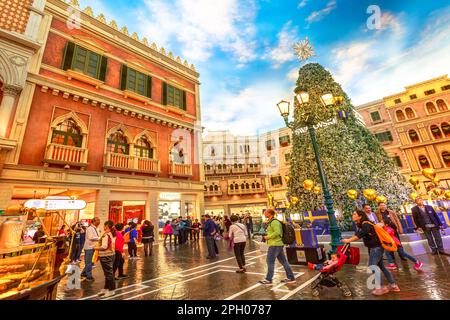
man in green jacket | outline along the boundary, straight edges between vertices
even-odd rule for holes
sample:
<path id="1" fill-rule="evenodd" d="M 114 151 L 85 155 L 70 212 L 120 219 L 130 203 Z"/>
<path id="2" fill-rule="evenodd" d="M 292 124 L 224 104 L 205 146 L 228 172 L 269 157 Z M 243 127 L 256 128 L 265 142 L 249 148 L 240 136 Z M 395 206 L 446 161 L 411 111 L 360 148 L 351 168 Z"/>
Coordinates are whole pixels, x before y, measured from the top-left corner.
<path id="1" fill-rule="evenodd" d="M 267 258 L 268 272 L 265 279 L 260 281 L 261 284 L 268 285 L 272 285 L 272 281 L 274 274 L 275 262 L 276 258 L 281 263 L 285 270 L 287 277 L 288 278 L 281 281 L 282 283 L 291 284 L 295 284 L 296 280 L 292 270 L 288 262 L 284 253 L 284 244 L 282 240 L 283 230 L 281 222 L 275 218 L 275 211 L 272 209 L 268 209 L 263 213 L 268 220 L 268 224 L 266 234 L 263 238 L 267 241 L 268 249 Z"/>

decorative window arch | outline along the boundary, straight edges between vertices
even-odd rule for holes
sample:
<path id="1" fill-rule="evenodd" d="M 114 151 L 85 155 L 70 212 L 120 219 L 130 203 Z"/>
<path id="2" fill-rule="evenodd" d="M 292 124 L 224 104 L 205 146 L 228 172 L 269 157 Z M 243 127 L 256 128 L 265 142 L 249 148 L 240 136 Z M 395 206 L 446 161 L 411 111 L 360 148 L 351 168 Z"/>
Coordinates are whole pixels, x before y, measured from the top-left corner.
<path id="1" fill-rule="evenodd" d="M 441 130 L 438 125 L 431 125 L 430 128 L 430 130 L 434 139 L 441 139 L 443 138 L 443 134 L 442 134 Z"/>
<path id="2" fill-rule="evenodd" d="M 213 192 L 214 190 L 214 186 L 212 185 L 209 186 L 209 191 Z"/>
<path id="3" fill-rule="evenodd" d="M 214 185 L 214 191 L 219 191 L 219 186 L 218 185 Z"/>
<path id="4" fill-rule="evenodd" d="M 411 143 L 418 143 L 420 142 L 420 138 L 416 131 L 414 129 L 410 129 L 408 132 L 408 133 Z"/>
<path id="5" fill-rule="evenodd" d="M 443 133 L 445 137 L 449 138 L 450 136 L 450 124 L 448 122 L 444 122 L 441 124 L 441 128 Z"/>
<path id="6" fill-rule="evenodd" d="M 122 129 L 118 129 L 110 134 L 107 140 L 107 151 L 113 153 L 129 155 L 129 139 L 126 135 Z"/>
<path id="7" fill-rule="evenodd" d="M 420 155 L 418 158 L 420 167 L 423 169 L 430 168 L 431 166 L 429 161 L 427 157 L 423 155 Z"/>
<path id="8" fill-rule="evenodd" d="M 397 121 L 402 121 L 406 120 L 405 114 L 404 114 L 402 110 L 398 110 L 397 109 L 396 114 Z"/>
<path id="9" fill-rule="evenodd" d="M 255 182 L 253 182 L 251 187 L 252 189 L 256 189 L 256 185 Z"/>
<path id="10" fill-rule="evenodd" d="M 239 188 L 238 184 L 236 183 L 234 184 L 235 190 L 238 190 Z"/>
<path id="11" fill-rule="evenodd" d="M 408 107 L 405 110 L 406 117 L 409 119 L 412 119 L 416 117 L 415 113 L 412 108 Z"/>
<path id="12" fill-rule="evenodd" d="M 256 184 L 256 188 L 259 189 L 260 189 L 261 185 L 258 181 Z"/>
<path id="13" fill-rule="evenodd" d="M 87 127 L 83 121 L 73 112 L 68 113 L 54 119 L 51 125 L 51 130 L 49 134 L 49 143 L 71 146 L 81 148 L 85 148 L 86 146 L 88 131 Z"/>
<path id="14" fill-rule="evenodd" d="M 134 152 L 136 157 L 152 159 L 154 159 L 154 149 L 151 143 L 145 135 L 142 135 L 135 141 L 134 146 Z"/>
<path id="15" fill-rule="evenodd" d="M 446 102 L 442 99 L 438 99 L 436 102 L 436 106 L 437 105 L 439 111 L 447 111 L 448 109 Z"/>
<path id="16" fill-rule="evenodd" d="M 437 111 L 436 107 L 433 102 L 427 102 L 426 105 L 426 110 L 428 114 L 432 114 L 437 112 Z"/>
<path id="17" fill-rule="evenodd" d="M 229 188 L 230 186 L 230 190 L 234 190 L 235 189 L 234 184 L 230 184 Z"/>
<path id="18" fill-rule="evenodd" d="M 443 151 L 442 154 L 442 158 L 446 167 L 450 167 L 450 152 L 446 151 Z"/>

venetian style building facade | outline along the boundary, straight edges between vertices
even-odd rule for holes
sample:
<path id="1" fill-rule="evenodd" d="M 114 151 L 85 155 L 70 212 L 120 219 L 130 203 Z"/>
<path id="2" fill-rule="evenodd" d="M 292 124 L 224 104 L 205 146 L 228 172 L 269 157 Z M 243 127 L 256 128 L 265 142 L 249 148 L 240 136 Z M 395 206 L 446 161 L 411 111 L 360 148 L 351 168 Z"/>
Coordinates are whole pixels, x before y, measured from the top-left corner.
<path id="1" fill-rule="evenodd" d="M 215 215 L 225 215 L 250 213 L 256 223 L 261 220 L 263 211 L 268 205 L 268 198 L 272 197 L 277 208 L 284 208 L 287 189 L 285 177 L 289 172 L 289 159 L 292 147 L 290 130 L 285 128 L 274 131 L 252 136 L 236 136 L 227 131 L 219 131 L 209 132 L 203 139 L 203 155 L 206 179 L 205 190 L 205 202 L 206 212 Z"/>
<path id="2" fill-rule="evenodd" d="M 425 193 L 426 187 L 430 181 L 420 173 L 424 168 L 434 168 L 437 173 L 437 178 L 441 180 L 441 185 L 450 189 L 450 79 L 446 75 L 405 87 L 405 91 L 384 98 L 380 100 L 362 105 L 356 108 L 364 119 L 366 125 L 377 137 L 387 152 L 397 163 L 401 172 L 408 178 L 413 175 L 421 180 L 421 192 Z"/>
<path id="3" fill-rule="evenodd" d="M 2 169 L 0 177 L 0 209 L 32 197 L 67 195 L 85 200 L 89 206 L 75 218 L 86 219 L 98 216 L 104 221 L 108 219 L 125 222 L 131 218 L 150 219 L 155 224 L 172 216 L 188 214 L 198 216 L 203 212 L 203 166 L 201 162 L 200 88 L 199 75 L 193 66 L 161 48 L 134 33 L 130 35 L 126 27 L 119 29 L 115 21 L 107 21 L 102 13 L 95 16 L 91 8 L 80 9 L 76 0 L 66 2 L 61 0 L 33 1 L 22 1 L 24 10 L 28 10 L 29 22 L 19 29 L 10 31 L 0 21 L 0 74 L 3 91 L 0 97 Z M 4 46 L 14 52 L 24 51 L 25 58 L 13 58 L 5 52 Z M 12 10 L 10 20 L 19 12 Z M 11 61 L 17 62 L 11 72 Z M 5 1 L 17 4 L 15 0 Z M 28 27 L 33 31 L 29 36 Z"/>

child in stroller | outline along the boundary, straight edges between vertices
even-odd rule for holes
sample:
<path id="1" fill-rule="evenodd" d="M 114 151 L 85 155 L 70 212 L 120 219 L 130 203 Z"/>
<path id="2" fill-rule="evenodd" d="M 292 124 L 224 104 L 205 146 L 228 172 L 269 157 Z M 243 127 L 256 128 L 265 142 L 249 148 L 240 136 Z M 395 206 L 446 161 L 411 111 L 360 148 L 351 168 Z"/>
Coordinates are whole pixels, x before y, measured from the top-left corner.
<path id="1" fill-rule="evenodd" d="M 338 247 L 338 253 L 331 253 L 331 259 L 326 261 L 322 264 L 314 264 L 308 263 L 309 268 L 312 270 L 318 270 L 320 273 L 319 277 L 312 283 L 311 288 L 313 296 L 320 296 L 320 289 L 325 286 L 326 287 L 338 287 L 342 292 L 344 296 L 348 297 L 352 296 L 352 293 L 348 286 L 337 279 L 334 274 L 340 270 L 345 263 L 348 263 L 354 265 L 358 265 L 360 257 L 358 248 L 349 248 L 348 244 L 342 247 Z"/>

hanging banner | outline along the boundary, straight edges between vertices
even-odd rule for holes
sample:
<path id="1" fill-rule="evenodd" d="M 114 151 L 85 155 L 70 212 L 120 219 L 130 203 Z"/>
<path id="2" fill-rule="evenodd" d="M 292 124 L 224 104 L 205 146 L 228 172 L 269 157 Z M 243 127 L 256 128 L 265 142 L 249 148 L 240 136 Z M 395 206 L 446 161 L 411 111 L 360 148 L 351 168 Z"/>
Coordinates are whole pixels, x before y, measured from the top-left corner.
<path id="1" fill-rule="evenodd" d="M 125 206 L 123 207 L 124 219 L 123 219 L 125 224 L 128 224 L 129 222 L 133 222 L 137 224 L 141 222 L 144 219 L 145 205 L 134 205 L 132 206 Z"/>
<path id="2" fill-rule="evenodd" d="M 109 220 L 113 221 L 114 223 L 118 223 L 122 221 L 122 216 L 123 202 L 121 201 L 110 201 L 109 204 Z"/>

